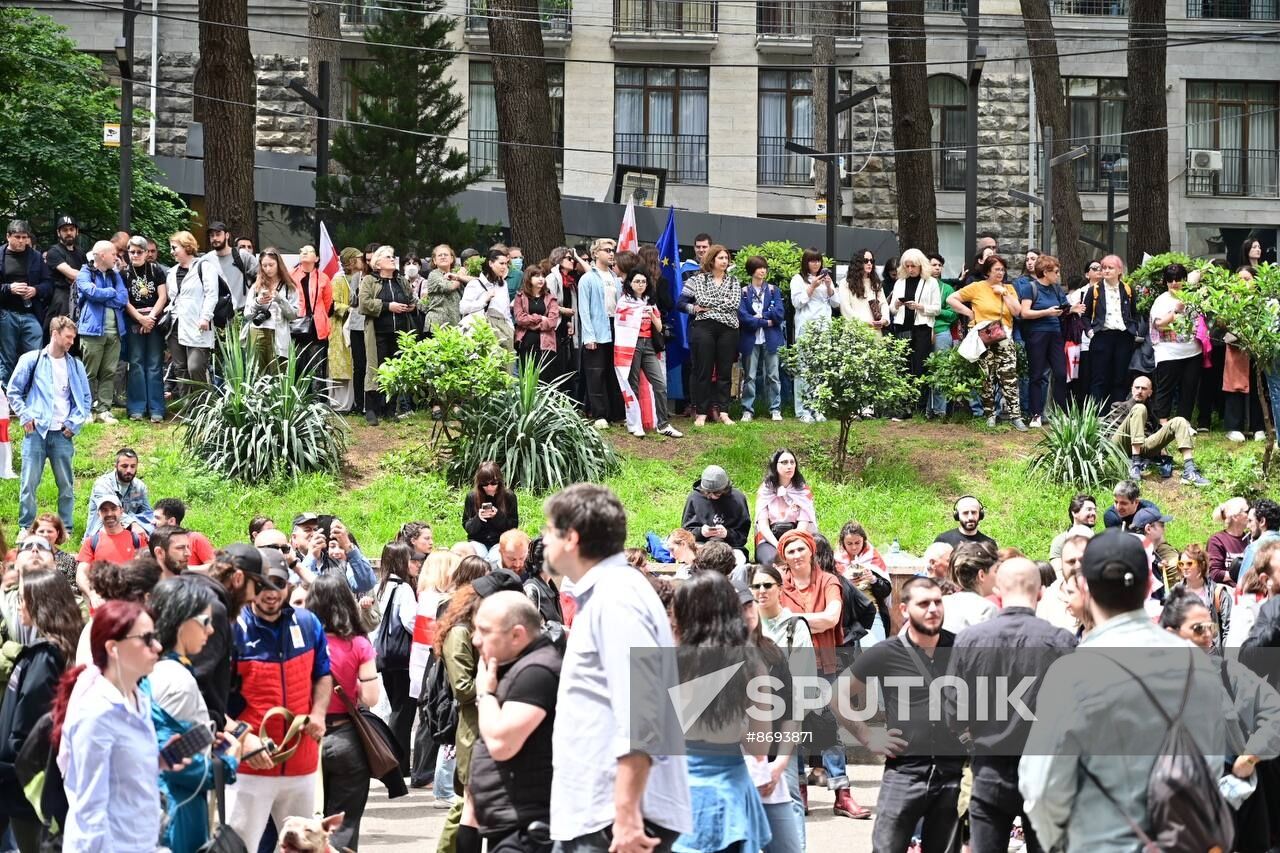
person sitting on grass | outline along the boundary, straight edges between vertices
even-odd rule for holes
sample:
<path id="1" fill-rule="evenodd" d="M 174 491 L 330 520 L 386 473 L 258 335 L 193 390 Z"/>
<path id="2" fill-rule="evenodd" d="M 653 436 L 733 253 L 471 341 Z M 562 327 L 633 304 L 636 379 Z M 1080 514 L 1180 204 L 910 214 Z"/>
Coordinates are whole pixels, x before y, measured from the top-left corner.
<path id="1" fill-rule="evenodd" d="M 1173 460 L 1161 452 L 1175 442 L 1183 457 L 1183 472 L 1180 483 L 1202 487 L 1210 485 L 1208 479 L 1203 476 L 1193 461 L 1192 429 L 1188 421 L 1180 416 L 1172 417 L 1162 426 L 1156 423 L 1147 403 L 1153 392 L 1152 379 L 1140 375 L 1133 380 L 1129 399 L 1116 405 L 1115 413 L 1120 419 L 1111 441 L 1130 455 L 1130 478 L 1138 481 L 1153 462 L 1159 465 L 1162 477 L 1166 479 L 1172 476 Z"/>
<path id="2" fill-rule="evenodd" d="M 725 469 L 717 465 L 708 465 L 687 498 L 682 517 L 682 526 L 693 534 L 699 544 L 717 540 L 725 542 L 746 557 L 746 545 L 752 522 L 746 499 L 742 491 L 733 487 Z"/>
<path id="3" fill-rule="evenodd" d="M 1157 509 L 1156 505 L 1151 501 L 1140 497 L 1140 488 L 1138 482 L 1134 480 L 1121 480 L 1113 490 L 1114 504 L 1104 512 L 1104 527 L 1109 528 L 1118 527 L 1122 530 L 1129 530 L 1131 522 L 1138 511 L 1144 508 Z"/>

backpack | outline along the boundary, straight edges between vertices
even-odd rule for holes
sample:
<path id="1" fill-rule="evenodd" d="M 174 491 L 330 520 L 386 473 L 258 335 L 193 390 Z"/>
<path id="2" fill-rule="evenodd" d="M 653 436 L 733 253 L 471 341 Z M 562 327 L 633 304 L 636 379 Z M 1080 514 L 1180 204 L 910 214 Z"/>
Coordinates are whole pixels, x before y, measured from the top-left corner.
<path id="1" fill-rule="evenodd" d="M 235 313 L 234 304 L 228 282 L 223 275 L 220 264 L 217 260 L 207 254 L 200 257 L 196 265 L 200 263 L 212 263 L 218 278 L 218 296 L 214 311 L 213 322 L 214 326 L 219 329 L 224 329 L 228 324 Z M 244 273 L 238 251 L 233 251 L 232 256 L 234 265 Z"/>
<path id="2" fill-rule="evenodd" d="M 420 701 L 423 709 L 422 720 L 434 743 L 441 744 L 451 744 L 455 742 L 458 723 L 458 707 L 442 656 L 434 655 L 428 668 Z"/>
<path id="3" fill-rule="evenodd" d="M 100 529 L 90 537 L 90 545 L 92 550 L 96 552 L 103 531 Z M 130 533 L 134 550 L 136 551 L 141 548 L 141 541 L 138 534 L 131 528 L 128 529 Z"/>
<path id="4" fill-rule="evenodd" d="M 1234 815 L 1218 787 L 1218 776 L 1211 771 L 1191 734 L 1181 719 L 1187 703 L 1194 672 L 1194 657 L 1189 660 L 1186 683 L 1178 713 L 1171 717 L 1143 681 L 1126 666 L 1107 656 L 1139 685 L 1165 721 L 1167 730 L 1148 779 L 1146 799 L 1151 834 L 1146 833 L 1123 809 L 1113 796 L 1082 763 L 1079 767 L 1122 815 L 1146 850 L 1152 853 L 1201 853 L 1212 850 L 1232 850 L 1235 838 Z"/>

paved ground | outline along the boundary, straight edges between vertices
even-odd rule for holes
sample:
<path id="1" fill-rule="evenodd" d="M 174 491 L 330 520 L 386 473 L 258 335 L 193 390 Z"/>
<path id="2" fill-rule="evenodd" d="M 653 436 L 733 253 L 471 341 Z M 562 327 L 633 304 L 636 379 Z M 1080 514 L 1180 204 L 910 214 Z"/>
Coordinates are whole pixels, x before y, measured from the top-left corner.
<path id="1" fill-rule="evenodd" d="M 435 847 L 446 811 L 432 808 L 433 796 L 429 791 L 411 790 L 409 796 L 389 801 L 380 783 L 375 782 L 362 825 L 360 849 L 388 853 L 430 853 Z M 810 787 L 811 813 L 806 822 L 808 837 L 807 850 L 817 853 L 859 853 L 871 850 L 872 820 L 859 821 L 835 817 L 832 812 L 832 793 Z M 854 797 L 863 806 L 874 807 L 881 771 L 879 766 L 850 766 L 849 771 L 854 783 Z"/>

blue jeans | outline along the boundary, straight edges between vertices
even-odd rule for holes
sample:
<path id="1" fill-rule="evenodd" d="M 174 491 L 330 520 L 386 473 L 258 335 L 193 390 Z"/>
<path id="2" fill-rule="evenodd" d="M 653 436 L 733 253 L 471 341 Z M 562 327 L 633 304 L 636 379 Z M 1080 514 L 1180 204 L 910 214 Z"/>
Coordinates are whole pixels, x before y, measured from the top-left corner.
<path id="1" fill-rule="evenodd" d="M 929 391 L 927 413 L 942 416 L 946 415 L 947 401 L 943 394 L 936 389 L 931 387 Z M 952 349 L 955 344 L 951 332 L 949 330 L 935 333 L 933 352 L 940 352 Z"/>
<path id="2" fill-rule="evenodd" d="M 456 757 L 455 746 L 451 744 L 442 744 L 438 752 L 433 785 L 433 793 L 436 798 L 442 800 L 451 800 L 455 797 L 454 784 L 454 777 L 456 766 Z"/>
<path id="3" fill-rule="evenodd" d="M 0 385 L 7 386 L 9 380 L 21 355 L 41 348 L 43 338 L 40 324 L 34 313 L 6 310 L 0 310 Z"/>
<path id="4" fill-rule="evenodd" d="M 154 417 L 162 417 L 165 413 L 163 378 L 163 357 L 165 349 L 165 339 L 155 331 L 148 334 L 137 333 L 131 328 L 128 339 L 128 352 L 127 411 L 130 416 L 149 414 Z"/>
<path id="5" fill-rule="evenodd" d="M 741 395 L 742 408 L 744 412 L 753 411 L 757 390 L 757 383 L 764 383 L 770 413 L 781 412 L 781 386 L 779 372 L 779 360 L 777 352 L 769 353 L 765 345 L 755 345 L 744 359 L 743 368 L 743 383 Z"/>
<path id="6" fill-rule="evenodd" d="M 19 527 L 28 529 L 37 516 L 37 490 L 43 474 L 45 459 L 49 461 L 58 489 L 58 513 L 70 537 L 73 527 L 74 497 L 74 484 L 72 463 L 74 455 L 73 439 L 66 436 L 60 431 L 50 430 L 44 438 L 36 430 L 25 435 L 23 443 L 19 504 Z"/>
<path id="7" fill-rule="evenodd" d="M 800 853 L 804 849 L 794 816 L 794 804 L 789 802 L 763 805 L 772 834 L 771 840 L 764 848 L 765 853 Z"/>
<path id="8" fill-rule="evenodd" d="M 798 837 L 801 851 L 806 849 L 807 841 L 804 808 L 799 789 L 805 778 L 803 749 L 798 743 L 785 776 L 792 802 L 793 812 L 798 828 Z"/>

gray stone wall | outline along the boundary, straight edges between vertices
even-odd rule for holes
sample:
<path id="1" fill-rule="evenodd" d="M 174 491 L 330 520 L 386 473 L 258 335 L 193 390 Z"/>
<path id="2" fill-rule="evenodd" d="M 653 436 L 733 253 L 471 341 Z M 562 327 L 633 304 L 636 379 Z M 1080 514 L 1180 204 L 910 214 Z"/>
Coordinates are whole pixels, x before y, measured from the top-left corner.
<path id="1" fill-rule="evenodd" d="M 311 153 L 311 129 L 308 107 L 286 86 L 291 79 L 306 76 L 307 58 L 272 54 L 254 57 L 257 70 L 256 148 L 287 154 Z M 162 53 L 157 72 L 156 126 L 156 154 L 164 156 L 185 156 L 188 127 L 193 118 L 193 92 L 197 53 Z M 135 110 L 147 110 L 150 92 L 144 87 L 137 87 L 141 90 L 135 94 Z M 139 55 L 138 68 L 149 68 L 150 55 Z"/>

